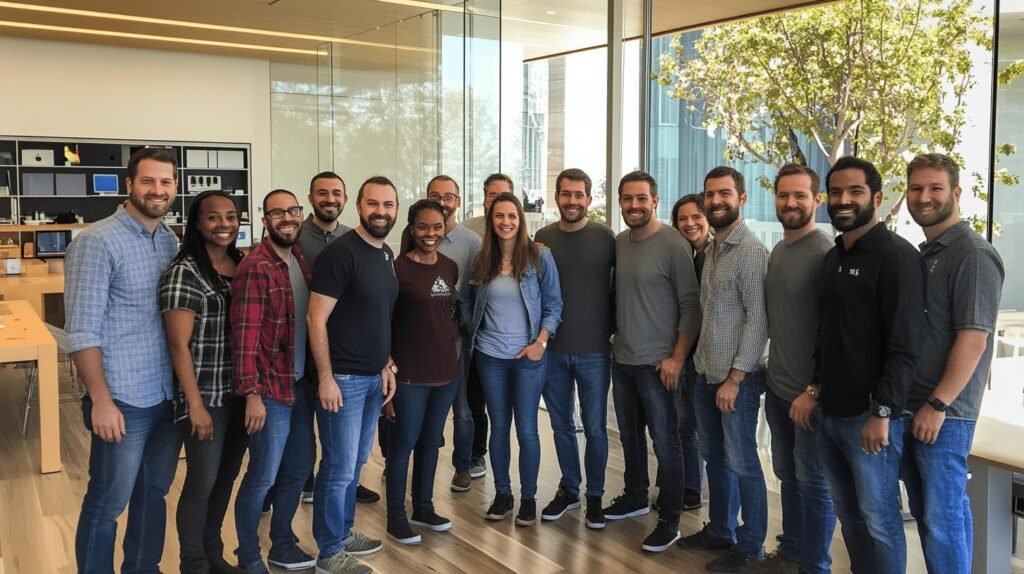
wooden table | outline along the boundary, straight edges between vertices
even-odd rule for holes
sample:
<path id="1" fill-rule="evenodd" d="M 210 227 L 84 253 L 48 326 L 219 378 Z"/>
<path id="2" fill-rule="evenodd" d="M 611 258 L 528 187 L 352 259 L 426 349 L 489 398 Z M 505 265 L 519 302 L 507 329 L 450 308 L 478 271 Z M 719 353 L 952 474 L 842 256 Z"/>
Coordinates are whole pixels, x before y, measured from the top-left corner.
<path id="1" fill-rule="evenodd" d="M 978 421 L 969 460 L 969 468 L 972 476 L 967 485 L 974 522 L 974 538 L 972 572 L 981 573 L 1007 573 L 1011 571 L 1012 493 L 1012 476 L 1014 472 L 1024 472 L 1024 452 L 1019 445 L 1024 444 L 1024 427 L 983 415 Z"/>
<path id="2" fill-rule="evenodd" d="M 38 362 L 37 381 L 39 402 L 40 438 L 40 461 L 42 473 L 61 472 L 60 438 L 57 365 L 57 344 L 44 323 L 33 310 L 29 302 L 21 300 L 12 300 L 0 303 L 0 353 L 0 363 L 34 361 Z"/>
<path id="3" fill-rule="evenodd" d="M 32 276 L 0 276 L 0 291 L 7 300 L 23 300 L 28 302 L 38 317 L 44 317 L 44 295 L 49 294 L 62 294 L 64 290 L 64 275 L 63 272 Z"/>

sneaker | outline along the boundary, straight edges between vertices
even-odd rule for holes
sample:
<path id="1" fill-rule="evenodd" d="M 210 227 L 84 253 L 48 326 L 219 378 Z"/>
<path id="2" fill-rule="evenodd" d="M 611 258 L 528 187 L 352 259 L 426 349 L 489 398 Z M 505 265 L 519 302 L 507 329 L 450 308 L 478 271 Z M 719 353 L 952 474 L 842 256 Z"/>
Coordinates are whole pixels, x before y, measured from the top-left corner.
<path id="1" fill-rule="evenodd" d="M 605 517 L 609 520 L 619 520 L 648 514 L 650 510 L 646 500 L 637 500 L 629 497 L 624 494 L 613 499 L 611 505 L 603 510 Z"/>
<path id="2" fill-rule="evenodd" d="M 387 521 L 387 533 L 389 537 L 402 544 L 412 545 L 421 543 L 421 536 L 413 531 L 405 515 L 389 517 Z"/>
<path id="3" fill-rule="evenodd" d="M 380 495 L 377 493 L 361 485 L 357 486 L 356 502 L 361 503 L 377 503 L 380 499 Z"/>
<path id="4" fill-rule="evenodd" d="M 735 573 L 746 572 L 750 565 L 765 560 L 763 557 L 758 559 L 749 559 L 734 545 L 725 553 L 717 558 L 706 564 L 705 568 L 708 572 L 719 573 Z"/>
<path id="5" fill-rule="evenodd" d="M 800 574 L 799 561 L 783 555 L 779 550 L 777 550 L 767 555 L 763 560 L 749 561 L 742 569 L 743 574 Z"/>
<path id="6" fill-rule="evenodd" d="M 585 522 L 587 527 L 593 529 L 603 529 L 606 525 L 606 519 L 602 507 L 602 501 L 601 497 L 593 496 L 587 496 L 587 506 L 585 514 Z"/>
<path id="7" fill-rule="evenodd" d="M 370 538 L 352 529 L 350 536 L 343 541 L 344 551 L 348 554 L 359 556 L 372 554 L 378 552 L 382 549 L 383 545 L 382 541 Z"/>
<path id="8" fill-rule="evenodd" d="M 554 498 L 542 511 L 542 519 L 551 521 L 556 520 L 562 517 L 566 511 L 581 508 L 579 496 L 568 493 L 561 488 L 559 488 Z"/>
<path id="9" fill-rule="evenodd" d="M 316 561 L 316 574 L 371 574 L 373 569 L 362 563 L 350 554 L 342 551 L 334 555 L 326 558 L 321 558 Z"/>
<path id="10" fill-rule="evenodd" d="M 313 557 L 302 550 L 296 545 L 292 544 L 284 547 L 272 547 L 268 555 L 268 562 L 273 565 L 286 570 L 304 570 L 315 566 L 316 561 Z"/>
<path id="11" fill-rule="evenodd" d="M 443 532 L 452 529 L 452 522 L 447 518 L 437 515 L 433 508 L 426 508 L 419 510 L 414 510 L 410 522 L 414 525 L 425 527 L 435 532 Z"/>
<path id="12" fill-rule="evenodd" d="M 471 486 L 471 476 L 468 470 L 457 470 L 451 482 L 451 490 L 454 492 L 464 492 L 469 490 Z"/>
<path id="13" fill-rule="evenodd" d="M 703 506 L 700 493 L 692 490 L 685 490 L 683 498 L 682 510 L 687 511 L 699 509 Z"/>
<path id="14" fill-rule="evenodd" d="M 246 574 L 246 571 L 240 567 L 235 567 L 226 561 L 221 554 L 212 553 L 214 554 L 207 554 L 207 561 L 209 565 L 209 570 L 210 574 Z"/>
<path id="15" fill-rule="evenodd" d="M 655 529 L 643 542 L 642 549 L 649 552 L 662 552 L 666 550 L 681 538 L 677 523 L 659 519 Z"/>
<path id="16" fill-rule="evenodd" d="M 468 472 L 471 478 L 480 478 L 486 476 L 487 468 L 486 459 L 483 457 L 474 457 L 470 468 Z"/>
<path id="17" fill-rule="evenodd" d="M 709 523 L 705 523 L 701 530 L 693 534 L 686 536 L 679 541 L 679 545 L 686 548 L 706 550 L 725 550 L 730 549 L 733 545 L 733 541 L 729 539 L 716 537 L 710 534 L 708 529 Z"/>
<path id="18" fill-rule="evenodd" d="M 494 499 L 484 517 L 489 520 L 503 520 L 512 513 L 514 505 L 514 498 L 511 494 L 501 493 L 496 493 Z"/>
<path id="19" fill-rule="evenodd" d="M 301 501 L 304 503 L 312 504 L 314 500 L 313 496 L 314 494 L 312 490 L 303 490 L 301 494 Z"/>
<path id="20" fill-rule="evenodd" d="M 516 525 L 523 526 L 533 526 L 536 522 L 536 499 L 523 499 L 520 504 L 520 508 L 515 520 Z"/>
<path id="21" fill-rule="evenodd" d="M 265 563 L 261 560 L 248 564 L 239 568 L 246 574 L 270 574 L 268 569 Z"/>

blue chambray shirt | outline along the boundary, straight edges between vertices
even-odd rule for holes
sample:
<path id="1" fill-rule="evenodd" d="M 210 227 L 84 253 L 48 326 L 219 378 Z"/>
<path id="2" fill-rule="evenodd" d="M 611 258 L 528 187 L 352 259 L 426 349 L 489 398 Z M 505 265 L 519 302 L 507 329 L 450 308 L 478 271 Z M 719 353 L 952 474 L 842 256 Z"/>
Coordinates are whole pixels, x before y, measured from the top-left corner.
<path id="1" fill-rule="evenodd" d="M 66 327 L 71 352 L 97 347 L 101 350 L 106 382 L 113 398 L 134 407 L 147 408 L 173 398 L 172 367 L 161 316 L 158 297 L 160 277 L 177 252 L 176 235 L 162 222 L 152 235 L 120 205 L 113 215 L 91 225 L 80 233 L 69 245 L 65 260 L 65 285 Z"/>

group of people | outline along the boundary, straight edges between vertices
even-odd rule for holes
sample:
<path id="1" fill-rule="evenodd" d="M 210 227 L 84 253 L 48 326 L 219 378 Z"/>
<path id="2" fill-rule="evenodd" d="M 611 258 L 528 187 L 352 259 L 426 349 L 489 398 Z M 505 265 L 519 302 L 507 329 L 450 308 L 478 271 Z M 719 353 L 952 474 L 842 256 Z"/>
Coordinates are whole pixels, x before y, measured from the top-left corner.
<path id="1" fill-rule="evenodd" d="M 920 251 L 876 221 L 883 181 L 873 164 L 841 157 L 824 179 L 828 213 L 839 234 L 834 241 L 817 227 L 815 214 L 823 200 L 818 174 L 803 165 L 785 165 L 774 180 L 775 207 L 785 238 L 769 253 L 739 215 L 747 197 L 742 173 L 725 166 L 708 172 L 702 193 L 684 196 L 671 209 L 671 226 L 657 220 L 658 182 L 639 170 L 620 179 L 617 199 L 627 230 L 617 235 L 587 218 L 592 180 L 578 168 L 559 173 L 554 197 L 561 217 L 529 238 L 524 210 L 507 175 L 493 173 L 484 184 L 486 214 L 460 223 L 461 193 L 457 181 L 441 174 L 427 184 L 426 197 L 410 205 L 398 255 L 385 243 L 399 214 L 399 194 L 387 177 L 371 177 L 360 186 L 355 199 L 359 225 L 351 230 L 337 221 L 349 198 L 343 178 L 325 171 L 310 180 L 308 219 L 294 193 L 276 188 L 263 198 L 264 239 L 245 256 L 235 247 L 240 213 L 231 195 L 211 190 L 192 198 L 181 244 L 161 220 L 177 196 L 176 159 L 164 149 L 137 150 L 128 164 L 127 201 L 115 214 L 86 228 L 69 246 L 65 267 L 68 340 L 84 386 L 83 419 L 92 436 L 88 482 L 74 548 L 79 572 L 112 572 L 117 517 L 128 507 L 122 572 L 157 572 L 162 555 L 167 494 L 184 444 L 187 469 L 176 516 L 182 572 L 267 572 L 267 564 L 328 574 L 373 572 L 359 557 L 379 551 L 384 544 L 354 529 L 360 474 L 378 436 L 386 462 L 387 535 L 401 544 L 420 544 L 423 532 L 447 532 L 453 524 L 433 506 L 434 482 L 447 419 L 453 411 L 452 492 L 465 492 L 486 472 L 488 450 L 495 495 L 483 518 L 530 526 L 538 522 L 539 404 L 544 398 L 562 478 L 539 518 L 554 521 L 585 504 L 584 523 L 592 529 L 657 509 L 658 523 L 641 547 L 651 553 L 677 546 L 715 552 L 710 572 L 829 572 L 832 534 L 838 517 L 854 572 L 896 573 L 907 570 L 898 481 L 904 479 L 930 572 L 970 572 L 972 520 L 966 495 L 967 457 L 992 354 L 995 322 L 1004 271 L 998 253 L 959 218 L 959 166 L 942 154 L 919 155 L 907 168 L 907 207 L 927 238 Z M 767 491 L 755 440 L 762 395 L 772 438 L 772 468 L 782 483 L 782 531 L 776 551 L 766 555 Z M 625 461 L 624 491 L 604 506 L 609 390 Z M 225 561 L 221 530 L 245 452 L 250 456 L 234 501 L 238 568 Z M 312 501 L 316 558 L 302 550 L 290 524 L 301 500 Z M 684 538 L 678 529 L 681 512 L 703 507 L 700 484 L 706 467 L 709 523 Z M 268 555 L 261 551 L 258 529 L 266 502 L 272 509 Z M 518 442 L 518 511 L 510 473 L 512 422 Z M 573 415 L 578 394 L 585 439 L 582 469 Z M 656 498 L 651 502 L 647 436 L 657 459 Z"/>

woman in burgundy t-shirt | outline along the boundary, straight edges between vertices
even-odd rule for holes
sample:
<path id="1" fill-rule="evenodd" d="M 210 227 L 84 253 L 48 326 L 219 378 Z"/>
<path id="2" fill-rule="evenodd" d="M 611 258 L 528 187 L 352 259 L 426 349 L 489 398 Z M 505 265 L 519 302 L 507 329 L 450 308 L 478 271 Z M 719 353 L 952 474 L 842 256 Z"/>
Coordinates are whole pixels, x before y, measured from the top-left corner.
<path id="1" fill-rule="evenodd" d="M 432 502 L 433 483 L 446 420 L 456 395 L 457 385 L 452 383 L 457 373 L 457 324 L 455 314 L 458 278 L 458 264 L 436 251 L 445 233 L 444 213 L 440 204 L 422 199 L 410 207 L 407 226 L 403 232 L 401 254 L 395 261 L 394 268 L 399 281 L 399 292 L 394 311 L 392 335 L 392 356 L 398 369 L 398 383 L 394 401 L 394 425 L 390 433 L 387 461 L 387 532 L 390 537 L 404 544 L 417 544 L 422 538 L 411 528 L 404 506 L 409 458 L 414 449 L 417 453 L 411 489 L 413 504 L 412 524 L 438 532 L 449 530 L 452 522 L 435 514 Z"/>

